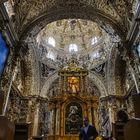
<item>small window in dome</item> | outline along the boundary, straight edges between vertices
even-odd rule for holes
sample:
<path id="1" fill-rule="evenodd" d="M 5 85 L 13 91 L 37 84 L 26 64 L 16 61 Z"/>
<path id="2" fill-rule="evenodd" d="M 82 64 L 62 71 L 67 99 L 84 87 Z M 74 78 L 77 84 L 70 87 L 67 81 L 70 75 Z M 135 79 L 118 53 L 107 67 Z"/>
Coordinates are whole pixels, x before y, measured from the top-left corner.
<path id="1" fill-rule="evenodd" d="M 78 50 L 78 46 L 75 44 L 70 44 L 69 47 L 69 52 L 77 52 Z"/>
<path id="2" fill-rule="evenodd" d="M 97 51 L 98 52 L 94 52 L 92 55 L 93 59 L 99 58 L 100 56 L 99 52 Z"/>
<path id="3" fill-rule="evenodd" d="M 91 41 L 91 45 L 93 45 L 97 43 L 97 37 L 93 37 Z"/>
<path id="4" fill-rule="evenodd" d="M 51 46 L 55 47 L 55 39 L 53 37 L 49 37 L 48 40 L 48 44 L 53 45 Z"/>
<path id="5" fill-rule="evenodd" d="M 50 51 L 47 53 L 47 58 L 49 58 L 53 60 L 55 60 L 54 53 Z"/>

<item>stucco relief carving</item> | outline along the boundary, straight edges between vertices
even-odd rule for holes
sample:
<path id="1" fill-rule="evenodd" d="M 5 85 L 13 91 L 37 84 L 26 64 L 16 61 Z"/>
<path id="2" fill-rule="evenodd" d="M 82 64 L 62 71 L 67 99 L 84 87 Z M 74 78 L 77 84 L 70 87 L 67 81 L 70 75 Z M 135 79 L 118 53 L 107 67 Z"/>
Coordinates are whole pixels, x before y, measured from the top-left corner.
<path id="1" fill-rule="evenodd" d="M 30 38 L 26 38 L 28 39 L 24 42 L 27 44 L 28 44 L 29 52 L 29 54 L 25 56 L 28 56 L 25 58 L 29 60 L 24 62 L 28 65 L 29 61 L 31 63 L 30 66 L 30 72 L 31 70 L 30 78 L 30 82 L 32 82 L 32 86 L 30 83 L 30 94 L 34 95 L 38 95 L 39 94 L 40 86 L 40 73 L 39 60 L 38 55 L 39 55 L 36 49 L 37 45 L 35 40 L 31 35 Z"/>
<path id="2" fill-rule="evenodd" d="M 49 76 L 42 89 L 40 95 L 44 97 L 46 97 L 49 89 L 54 80 L 56 80 L 58 77 L 58 72 L 53 73 L 55 74 Z"/>
<path id="3" fill-rule="evenodd" d="M 120 16 L 117 12 L 115 8 L 111 5 L 109 3 L 107 0 L 106 1 L 102 0 L 100 1 L 94 0 L 84 0 L 75 1 L 77 0 L 69 1 L 70 0 L 66 1 L 64 0 L 58 1 L 54 0 L 50 1 L 45 1 L 41 0 L 37 1 L 34 0 L 29 2 L 26 0 L 25 0 L 18 2 L 19 1 L 14 1 L 15 4 L 14 5 L 15 12 L 19 14 L 16 15 L 16 22 L 17 20 L 16 27 L 18 27 L 20 31 L 27 25 L 35 19 L 39 17 L 41 15 L 45 13 L 49 14 L 54 12 L 54 10 L 57 10 L 57 14 L 61 15 L 62 13 L 58 11 L 64 10 L 71 11 L 70 13 L 66 12 L 68 18 L 68 14 L 72 16 L 72 11 L 75 11 L 75 15 L 79 13 L 78 11 L 81 9 L 86 8 L 86 11 L 90 13 L 90 11 L 97 9 L 98 10 L 103 14 L 109 15 L 112 19 L 116 20 L 121 26 L 123 22 L 120 18 Z M 124 0 L 121 0 L 121 3 L 119 0 L 119 2 L 117 1 L 115 6 L 119 9 L 120 13 L 124 15 L 124 13 L 129 12 L 125 10 L 126 6 L 126 2 L 125 4 Z M 51 15 L 53 19 L 55 16 L 55 15 Z M 61 16 L 59 17 L 64 17 L 62 16 Z"/>
<path id="4" fill-rule="evenodd" d="M 90 81 L 91 79 L 99 90 L 101 95 L 99 96 L 102 97 L 109 95 L 109 92 L 108 94 L 105 86 L 101 79 L 96 75 L 95 74 L 89 73 L 88 78 L 90 78 Z"/>
<path id="5" fill-rule="evenodd" d="M 115 95 L 116 94 L 115 83 L 115 67 L 116 53 L 116 49 L 118 49 L 114 47 L 116 46 L 112 47 L 112 49 L 109 55 L 107 67 L 107 72 L 106 76 L 108 85 L 108 93 L 111 95 Z"/>
<path id="6" fill-rule="evenodd" d="M 19 93 L 12 87 L 10 94 L 9 102 L 8 104 L 7 113 L 6 115 L 11 121 L 16 122 L 26 122 L 27 115 L 28 111 L 28 100 L 24 99 L 21 95 L 20 97 Z"/>
<path id="7" fill-rule="evenodd" d="M 41 99 L 40 103 L 39 114 L 39 126 L 40 130 L 39 128 L 39 134 L 42 135 L 47 135 L 49 131 L 49 125 L 50 113 L 48 109 L 48 103 L 47 105 L 46 101 L 42 101 Z"/>
<path id="8" fill-rule="evenodd" d="M 93 82 L 97 87 L 99 89 L 100 94 L 101 92 L 101 97 L 107 96 L 108 94 L 104 85 L 100 79 L 94 74 L 90 73 L 88 77 L 89 77 L 92 82 L 93 80 Z M 49 89 L 52 84 L 54 81 L 55 80 L 59 77 L 58 76 L 57 71 L 54 75 L 50 76 L 46 82 L 45 83 L 41 91 L 41 94 L 40 95 L 44 97 L 48 97 L 47 93 L 48 94 L 49 93 Z M 99 94 L 99 93 L 95 93 L 95 94 Z"/>

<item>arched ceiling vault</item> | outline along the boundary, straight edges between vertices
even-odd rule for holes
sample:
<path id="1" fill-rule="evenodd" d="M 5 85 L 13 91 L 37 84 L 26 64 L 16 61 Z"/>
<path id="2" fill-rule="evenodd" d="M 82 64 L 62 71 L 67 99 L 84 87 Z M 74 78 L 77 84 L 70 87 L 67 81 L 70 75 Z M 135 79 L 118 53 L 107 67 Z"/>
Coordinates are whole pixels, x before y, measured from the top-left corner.
<path id="1" fill-rule="evenodd" d="M 37 34 L 48 24 L 55 21 L 65 19 L 83 19 L 90 20 L 97 23 L 99 26 L 105 30 L 108 25 L 112 27 L 114 30 L 113 34 L 116 36 L 117 34 L 123 40 L 125 40 L 127 35 L 128 28 L 130 16 L 130 12 L 132 8 L 132 4 L 126 0 L 113 0 L 115 1 L 109 0 L 45 0 L 13 0 L 14 10 L 16 14 L 15 15 L 15 28 L 17 32 L 21 42 L 23 41 L 28 42 L 28 38 L 31 42 L 29 43 L 33 45 L 34 47 L 34 42 L 30 40 L 30 37 L 36 37 Z M 107 96 L 107 92 L 105 89 L 104 84 L 97 79 L 97 81 L 98 81 L 97 86 L 100 82 L 101 83 L 101 87 L 100 92 L 102 89 L 102 96 Z M 45 95 L 46 89 L 44 86 L 46 86 L 46 82 L 42 89 L 40 89 L 41 91 L 41 95 Z M 93 75 L 93 79 L 96 79 L 94 76 Z M 52 77 L 55 78 L 55 75 Z"/>
<path id="2" fill-rule="evenodd" d="M 109 0 L 58 0 L 46 0 L 48 1 L 41 0 L 35 1 L 37 0 L 29 0 L 31 1 L 24 0 L 20 1 L 16 0 L 13 0 L 14 10 L 16 14 L 15 17 L 16 24 L 15 22 L 15 27 L 21 38 L 26 36 L 33 28 L 34 26 L 39 25 L 40 22 L 44 22 L 42 26 L 41 24 L 41 29 L 48 23 L 58 20 L 62 19 L 75 18 L 81 18 L 90 20 L 97 21 L 99 20 L 105 22 L 110 23 L 115 30 L 123 37 L 123 33 L 127 32 L 127 27 L 128 21 L 127 16 L 129 19 L 128 15 L 130 15 L 130 12 L 132 8 L 132 3 L 125 0 L 113 0 L 115 1 Z"/>
<path id="3" fill-rule="evenodd" d="M 30 33 L 35 36 L 36 35 L 49 23 L 51 23 L 51 22 L 63 19 L 67 19 L 74 18 L 78 19 L 78 18 L 90 20 L 97 22 L 101 26 L 104 28 L 105 24 L 108 24 L 112 26 L 112 27 L 116 32 L 122 39 L 125 39 L 126 36 L 125 35 L 126 29 L 122 26 L 121 25 L 117 20 L 110 16 L 105 14 L 98 10 L 92 9 L 91 11 L 85 10 L 87 9 L 82 9 L 70 11 L 68 11 L 68 9 L 63 8 L 65 9 L 59 10 L 54 10 L 53 12 L 49 13 L 44 13 L 38 17 L 34 19 L 28 24 L 24 27 L 22 31 L 20 36 L 21 38 L 21 40 L 26 38 L 29 33 L 30 35 Z"/>

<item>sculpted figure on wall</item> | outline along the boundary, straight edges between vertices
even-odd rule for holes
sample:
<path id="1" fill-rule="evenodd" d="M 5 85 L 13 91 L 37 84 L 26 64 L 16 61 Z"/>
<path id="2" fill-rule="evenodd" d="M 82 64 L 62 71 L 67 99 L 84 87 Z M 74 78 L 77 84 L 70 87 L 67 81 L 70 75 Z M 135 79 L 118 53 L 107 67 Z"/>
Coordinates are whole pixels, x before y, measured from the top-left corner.
<path id="1" fill-rule="evenodd" d="M 71 102 L 71 103 L 67 105 L 66 109 L 65 120 L 66 120 L 65 123 L 65 134 L 78 134 L 80 127 L 81 129 L 82 123 L 82 110 L 81 106 L 77 103 L 75 102 Z"/>

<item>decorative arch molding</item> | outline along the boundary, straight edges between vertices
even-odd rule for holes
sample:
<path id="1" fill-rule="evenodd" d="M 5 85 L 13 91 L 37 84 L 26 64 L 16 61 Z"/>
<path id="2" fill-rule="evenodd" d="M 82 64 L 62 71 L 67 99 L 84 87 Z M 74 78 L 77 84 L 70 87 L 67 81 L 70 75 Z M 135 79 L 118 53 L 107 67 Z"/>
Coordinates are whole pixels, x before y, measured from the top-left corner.
<path id="1" fill-rule="evenodd" d="M 137 93 L 136 87 L 134 83 L 132 86 L 131 84 L 131 86 L 127 92 L 125 96 L 131 96 Z"/>
<path id="2" fill-rule="evenodd" d="M 124 86 L 125 80 L 125 72 L 126 66 L 125 62 L 122 58 L 119 53 L 119 51 L 116 45 L 114 44 L 112 47 L 112 48 L 108 57 L 107 72 L 106 76 L 108 89 L 108 93 L 110 93 L 110 95 L 124 96 L 125 94 L 125 90 L 123 84 Z"/>
<path id="3" fill-rule="evenodd" d="M 42 13 L 41 15 L 31 20 L 30 23 L 25 26 L 19 34 L 20 34 L 20 40 L 26 40 L 27 36 L 33 35 L 34 36 L 38 34 L 47 24 L 52 22 L 55 21 L 63 19 L 74 18 L 78 18 L 90 20 L 98 22 L 99 24 L 103 24 L 106 23 L 111 25 L 112 27 L 121 38 L 124 39 L 126 38 L 125 34 L 126 32 L 126 28 L 123 27 L 120 22 L 119 22 L 114 18 L 99 10 L 92 7 L 84 7 L 86 8 L 80 7 L 82 8 L 76 7 L 79 9 L 72 8 L 62 7 L 64 8 L 53 10 L 55 9 L 54 7 L 52 11 Z M 103 22 L 103 23 L 101 22 L 102 20 Z"/>
<path id="4" fill-rule="evenodd" d="M 88 76 L 88 78 L 90 78 L 92 80 L 99 90 L 101 94 L 100 98 L 108 96 L 108 94 L 105 86 L 100 78 L 96 75 L 90 72 Z"/>
<path id="5" fill-rule="evenodd" d="M 56 72 L 49 76 L 43 87 L 41 91 L 40 96 L 45 97 L 46 97 L 49 89 L 52 83 L 58 78 L 59 78 L 58 73 L 58 71 L 56 71 Z"/>

